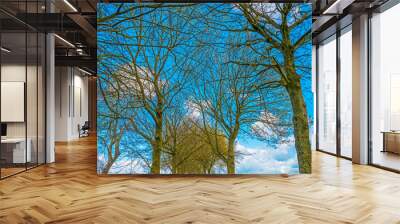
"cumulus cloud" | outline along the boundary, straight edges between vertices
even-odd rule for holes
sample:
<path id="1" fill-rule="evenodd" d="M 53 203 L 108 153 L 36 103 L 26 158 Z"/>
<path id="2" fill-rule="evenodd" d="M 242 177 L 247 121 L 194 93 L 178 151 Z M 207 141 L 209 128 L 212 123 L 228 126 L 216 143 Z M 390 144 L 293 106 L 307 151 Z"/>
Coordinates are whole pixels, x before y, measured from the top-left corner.
<path id="1" fill-rule="evenodd" d="M 132 94 L 132 90 L 134 90 L 134 93 L 141 95 L 141 88 L 143 88 L 144 96 L 139 96 L 142 97 L 153 98 L 156 96 L 155 89 L 155 83 L 159 83 L 158 84 L 159 88 L 164 88 L 168 86 L 167 81 L 163 80 L 159 80 L 156 82 L 155 78 L 154 73 L 151 69 L 145 67 L 139 66 L 134 66 L 127 64 L 123 66 L 122 65 L 118 73 L 120 84 L 118 91 L 121 93 Z M 138 78 L 133 74 L 138 74 Z"/>
<path id="2" fill-rule="evenodd" d="M 261 137 L 266 138 L 277 135 L 278 127 L 277 125 L 279 121 L 280 120 L 271 113 L 267 112 L 263 111 L 265 112 L 261 112 L 260 117 L 259 115 L 258 121 L 252 124 L 251 129 L 254 134 Z"/>
<path id="3" fill-rule="evenodd" d="M 242 144 L 239 141 L 236 146 L 236 150 L 241 154 L 237 163 L 237 173 L 260 174 L 298 174 L 298 164 L 293 141 L 289 141 L 288 143 L 281 144 L 275 148 L 268 147 L 262 148 L 249 147 Z"/>
<path id="4" fill-rule="evenodd" d="M 111 168 L 108 173 L 109 174 L 144 174 L 148 173 L 148 169 L 146 169 L 146 165 L 142 160 L 138 159 L 132 159 L 128 157 L 122 157 L 116 161 Z M 98 165 L 98 172 L 101 172 L 107 161 L 106 160 L 105 156 L 99 153 L 97 161 Z"/>
<path id="5" fill-rule="evenodd" d="M 203 100 L 201 101 L 195 102 L 195 100 L 194 99 L 190 99 L 185 102 L 185 106 L 187 111 L 186 116 L 194 120 L 200 120 L 201 118 L 201 111 L 207 108 L 210 103 L 211 102 Z"/>
<path id="6" fill-rule="evenodd" d="M 187 100 L 185 103 L 185 106 L 187 110 L 187 116 L 192 119 L 195 120 L 199 119 L 201 115 L 201 112 L 199 106 L 191 100 Z"/>
<path id="7" fill-rule="evenodd" d="M 250 11 L 256 18 L 260 18 L 260 14 L 262 16 L 268 17 L 272 19 L 277 23 L 279 24 L 282 22 L 281 15 L 277 7 L 277 4 L 265 2 L 263 3 L 248 3 L 247 5 L 251 7 L 251 11 Z M 288 25 L 292 25 L 297 19 L 302 17 L 305 14 L 310 14 L 311 17 L 311 15 L 307 7 L 306 7 L 302 4 L 296 4 L 298 5 L 293 5 L 291 10 L 290 13 L 291 16 L 288 17 L 288 22 L 287 20 Z M 232 4 L 234 5 L 233 10 L 236 11 L 241 11 L 239 4 Z"/>
<path id="8" fill-rule="evenodd" d="M 109 174 L 144 174 L 148 173 L 148 169 L 146 169 L 146 164 L 140 159 L 133 159 L 125 157 L 122 157 L 122 158 L 116 161 L 113 165 L 109 172 Z"/>
<path id="9" fill-rule="evenodd" d="M 239 141 L 236 144 L 236 150 L 239 155 L 236 164 L 236 172 L 240 174 L 298 174 L 298 166 L 293 135 L 283 141 L 286 143 L 280 144 L 275 148 L 267 146 L 263 147 L 260 146 L 254 147 Z M 134 159 L 127 157 L 122 157 L 116 162 L 110 170 L 109 174 L 118 174 L 122 173 L 127 174 L 139 174 L 148 173 L 149 171 L 145 163 L 139 159 Z M 98 156 L 98 162 L 99 168 L 103 167 L 106 159 L 101 152 Z M 215 173 L 226 173 L 225 167 L 216 167 Z M 169 173 L 169 170 L 162 170 L 161 173 Z"/>

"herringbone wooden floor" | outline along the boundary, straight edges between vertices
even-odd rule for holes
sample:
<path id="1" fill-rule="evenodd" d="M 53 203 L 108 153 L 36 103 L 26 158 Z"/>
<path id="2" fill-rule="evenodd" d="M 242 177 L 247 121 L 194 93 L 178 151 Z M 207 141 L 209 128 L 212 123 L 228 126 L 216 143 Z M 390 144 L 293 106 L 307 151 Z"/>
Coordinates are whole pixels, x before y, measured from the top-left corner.
<path id="1" fill-rule="evenodd" d="M 287 177 L 275 176 L 254 177 L 250 176 L 236 177 L 213 177 L 159 178 L 119 176 L 104 176 L 100 177 L 96 175 L 96 149 L 95 138 L 87 138 L 81 141 L 57 145 L 57 163 L 40 167 L 10 178 L 0 181 L 0 223 L 173 223 L 324 223 L 370 223 L 377 224 L 400 223 L 400 175 L 381 170 L 373 167 L 353 165 L 348 161 L 320 153 L 314 153 L 313 174 Z"/>

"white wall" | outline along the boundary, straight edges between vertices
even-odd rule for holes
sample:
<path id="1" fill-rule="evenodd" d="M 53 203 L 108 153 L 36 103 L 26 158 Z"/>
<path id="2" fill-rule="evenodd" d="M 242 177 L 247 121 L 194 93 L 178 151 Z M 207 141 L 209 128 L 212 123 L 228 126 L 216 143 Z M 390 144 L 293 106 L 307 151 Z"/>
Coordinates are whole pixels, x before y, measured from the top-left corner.
<path id="1" fill-rule="evenodd" d="M 74 102 L 74 108 L 72 108 L 72 115 L 71 126 L 73 127 L 71 131 L 71 135 L 75 137 L 73 138 L 79 137 L 78 129 L 77 128 L 78 124 L 83 125 L 85 121 L 88 121 L 88 79 L 86 76 L 82 76 L 82 73 L 79 72 L 79 75 L 74 74 L 74 93 L 72 94 L 76 94 L 73 96 Z"/>
<path id="2" fill-rule="evenodd" d="M 69 114 L 68 110 L 69 106 L 68 101 L 69 100 L 68 91 L 70 80 L 69 76 L 67 75 L 69 71 L 67 67 L 56 67 L 55 70 L 55 114 L 54 112 L 55 118 L 55 141 L 64 141 L 68 140 L 68 119 Z"/>
<path id="3" fill-rule="evenodd" d="M 81 72 L 78 69 L 70 67 L 56 67 L 56 80 L 55 84 L 56 88 L 55 95 L 55 141 L 67 141 L 79 138 L 78 125 L 83 125 L 88 119 L 88 78 Z"/>

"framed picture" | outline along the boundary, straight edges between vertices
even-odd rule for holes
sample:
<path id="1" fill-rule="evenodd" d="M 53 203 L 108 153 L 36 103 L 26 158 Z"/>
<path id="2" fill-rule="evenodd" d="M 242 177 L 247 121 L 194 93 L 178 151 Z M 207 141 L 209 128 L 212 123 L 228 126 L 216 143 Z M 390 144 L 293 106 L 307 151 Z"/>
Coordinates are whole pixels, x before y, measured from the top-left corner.
<path id="1" fill-rule="evenodd" d="M 98 174 L 294 174 L 311 172 L 311 149 L 309 132 L 313 110 L 313 99 L 311 89 L 311 4 L 256 3 L 128 3 L 98 4 Z"/>

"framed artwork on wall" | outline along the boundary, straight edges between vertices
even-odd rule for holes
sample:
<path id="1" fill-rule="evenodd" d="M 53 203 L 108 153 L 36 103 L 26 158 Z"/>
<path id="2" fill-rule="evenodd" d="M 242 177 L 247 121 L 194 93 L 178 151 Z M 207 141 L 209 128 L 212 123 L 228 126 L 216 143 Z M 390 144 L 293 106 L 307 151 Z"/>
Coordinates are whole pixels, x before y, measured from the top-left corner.
<path id="1" fill-rule="evenodd" d="M 98 158 L 98 174 L 294 174 L 311 172 L 311 149 L 309 132 L 313 110 L 313 97 L 311 91 L 311 4 L 237 3 L 166 3 L 98 3 Z"/>

